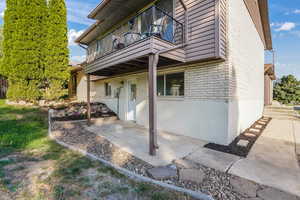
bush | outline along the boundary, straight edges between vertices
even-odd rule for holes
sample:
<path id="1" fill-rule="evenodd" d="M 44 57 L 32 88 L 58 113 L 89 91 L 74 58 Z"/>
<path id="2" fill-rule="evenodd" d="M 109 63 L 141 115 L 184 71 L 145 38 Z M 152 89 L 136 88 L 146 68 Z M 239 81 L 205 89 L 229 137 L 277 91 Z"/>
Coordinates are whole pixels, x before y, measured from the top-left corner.
<path id="1" fill-rule="evenodd" d="M 287 75 L 289 76 L 283 76 L 280 80 L 275 83 L 274 90 L 274 99 L 278 101 L 283 104 L 299 104 L 300 102 L 300 81 L 296 80 L 298 79 L 292 75 Z"/>

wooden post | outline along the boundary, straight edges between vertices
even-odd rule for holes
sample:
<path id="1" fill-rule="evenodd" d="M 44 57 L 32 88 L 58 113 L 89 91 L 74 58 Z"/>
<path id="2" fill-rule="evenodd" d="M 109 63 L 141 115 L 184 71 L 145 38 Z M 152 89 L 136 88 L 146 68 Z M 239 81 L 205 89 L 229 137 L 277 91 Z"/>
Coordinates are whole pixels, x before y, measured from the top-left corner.
<path id="1" fill-rule="evenodd" d="M 87 79 L 87 115 L 88 125 L 92 124 L 91 123 L 91 112 L 90 97 L 90 75 L 88 74 L 86 75 Z"/>
<path id="2" fill-rule="evenodd" d="M 157 96 L 156 91 L 157 93 L 157 73 L 158 55 L 150 54 L 149 57 L 148 76 L 149 94 L 149 154 L 155 157 L 156 153 L 156 149 L 158 148 L 157 141 L 157 106 L 156 102 Z"/>

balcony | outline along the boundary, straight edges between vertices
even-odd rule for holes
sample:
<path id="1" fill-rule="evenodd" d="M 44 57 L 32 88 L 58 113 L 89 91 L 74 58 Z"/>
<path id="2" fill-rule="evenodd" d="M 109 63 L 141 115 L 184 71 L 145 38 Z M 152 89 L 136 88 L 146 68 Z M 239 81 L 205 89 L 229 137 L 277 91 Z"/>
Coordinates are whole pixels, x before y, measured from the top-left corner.
<path id="1" fill-rule="evenodd" d="M 156 6 L 152 6 L 123 23 L 118 27 L 109 32 L 102 38 L 93 42 L 89 47 L 88 51 L 87 64 L 85 71 L 90 74 L 105 76 L 111 76 L 111 75 L 134 71 L 148 67 L 148 55 L 153 54 L 166 49 L 171 49 L 183 43 L 184 41 L 184 29 L 183 24 L 176 20 L 167 12 Z M 161 54 L 159 61 L 158 66 L 170 65 L 180 63 L 185 61 L 185 54 L 183 49 L 178 48 Z"/>

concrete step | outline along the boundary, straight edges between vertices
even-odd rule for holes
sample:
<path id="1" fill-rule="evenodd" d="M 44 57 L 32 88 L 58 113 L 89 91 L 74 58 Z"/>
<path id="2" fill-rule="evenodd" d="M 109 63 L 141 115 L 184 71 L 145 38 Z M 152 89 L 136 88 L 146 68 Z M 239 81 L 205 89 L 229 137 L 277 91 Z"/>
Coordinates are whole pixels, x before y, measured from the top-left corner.
<path id="1" fill-rule="evenodd" d="M 288 111 L 286 112 L 290 111 L 288 112 L 295 111 L 295 109 L 285 108 L 279 108 L 269 107 L 265 107 L 264 110 L 268 110 L 281 111 Z"/>
<path id="2" fill-rule="evenodd" d="M 270 117 L 274 119 L 290 119 L 291 120 L 300 119 L 300 118 L 295 115 L 296 116 L 286 115 L 271 115 L 265 114 L 262 116 L 266 117 Z"/>
<path id="3" fill-rule="evenodd" d="M 292 106 L 265 106 L 265 109 L 269 109 L 280 110 L 294 110 L 294 107 Z"/>
<path id="4" fill-rule="evenodd" d="M 289 113 L 275 112 L 264 112 L 264 115 L 268 115 L 281 116 L 295 116 L 298 114 L 296 113 Z"/>
<path id="5" fill-rule="evenodd" d="M 267 112 L 269 111 L 263 113 L 266 115 L 280 115 L 291 116 L 295 116 L 298 114 L 296 113 L 287 113 L 273 112 Z"/>
<path id="6" fill-rule="evenodd" d="M 265 114 L 269 114 L 280 115 L 297 115 L 297 112 L 285 112 L 271 111 L 264 111 Z"/>
<path id="7" fill-rule="evenodd" d="M 92 119 L 92 123 L 96 125 L 108 124 L 113 123 L 119 120 L 117 116 L 112 116 L 110 117 L 96 118 Z"/>

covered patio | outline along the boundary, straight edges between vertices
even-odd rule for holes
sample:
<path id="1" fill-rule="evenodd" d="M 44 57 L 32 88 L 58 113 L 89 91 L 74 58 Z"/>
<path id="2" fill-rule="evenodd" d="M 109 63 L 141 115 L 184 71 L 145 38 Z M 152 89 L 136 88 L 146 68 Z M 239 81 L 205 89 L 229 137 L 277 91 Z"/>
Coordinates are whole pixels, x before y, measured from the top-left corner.
<path id="1" fill-rule="evenodd" d="M 166 132 L 158 131 L 157 138 L 159 150 L 156 156 L 149 155 L 149 130 L 143 127 L 131 122 L 122 121 L 116 120 L 103 122 L 102 120 L 96 120 L 92 125 L 88 126 L 84 126 L 85 129 L 98 135 L 108 140 L 113 144 L 117 146 L 123 150 L 144 161 L 154 166 L 162 166 L 170 164 L 175 160 L 180 159 L 189 155 L 202 148 L 207 143 L 201 140 L 195 139 L 189 137 L 181 136 Z"/>

